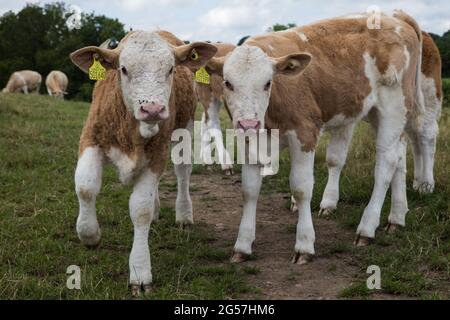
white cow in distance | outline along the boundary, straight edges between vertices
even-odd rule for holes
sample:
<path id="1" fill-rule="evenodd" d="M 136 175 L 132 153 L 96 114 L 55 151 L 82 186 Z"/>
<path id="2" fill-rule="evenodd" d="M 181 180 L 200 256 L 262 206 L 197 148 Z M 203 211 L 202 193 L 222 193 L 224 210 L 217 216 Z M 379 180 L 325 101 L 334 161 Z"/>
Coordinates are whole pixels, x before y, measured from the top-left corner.
<path id="1" fill-rule="evenodd" d="M 2 92 L 7 93 L 22 93 L 26 94 L 31 93 L 39 94 L 40 87 L 42 82 L 42 76 L 37 72 L 29 70 L 24 70 L 22 71 L 18 71 L 13 73 L 10 77 L 8 82 L 6 86 Z"/>
<path id="2" fill-rule="evenodd" d="M 69 81 L 68 78 L 63 72 L 54 70 L 49 73 L 46 79 L 46 85 L 48 94 L 53 97 L 60 99 L 64 99 L 64 95 L 68 94 L 67 93 L 66 91 L 68 86 Z"/>

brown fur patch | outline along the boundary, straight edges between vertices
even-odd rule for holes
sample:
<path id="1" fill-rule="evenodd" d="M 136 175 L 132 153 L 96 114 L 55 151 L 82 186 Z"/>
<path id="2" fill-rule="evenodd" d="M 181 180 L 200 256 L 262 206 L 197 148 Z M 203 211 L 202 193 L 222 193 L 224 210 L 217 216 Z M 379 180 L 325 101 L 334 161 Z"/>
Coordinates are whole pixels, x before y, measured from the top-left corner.
<path id="1" fill-rule="evenodd" d="M 438 48 L 432 38 L 427 32 L 423 32 L 423 52 L 422 69 L 422 73 L 428 78 L 434 79 L 436 86 L 436 90 L 438 99 L 442 99 L 442 78 L 441 73 L 442 63 L 440 53 Z"/>
<path id="2" fill-rule="evenodd" d="M 411 55 L 411 64 L 405 72 L 404 80 L 409 87 L 407 108 L 411 108 L 413 99 L 413 86 L 419 43 L 415 28 L 406 22 L 383 15 L 381 30 L 368 30 L 365 18 L 357 19 L 348 19 L 342 18 L 325 20 L 318 23 L 281 32 L 271 33 L 249 39 L 245 45 L 259 47 L 270 56 L 276 58 L 299 52 L 306 52 L 312 56 L 312 62 L 300 76 L 290 77 L 279 75 L 275 77 L 269 107 L 266 116 L 266 126 L 270 129 L 280 129 L 282 133 L 288 130 L 295 130 L 305 151 L 310 151 L 315 148 L 322 125 L 341 113 L 347 118 L 356 116 L 361 113 L 365 99 L 371 91 L 369 82 L 365 75 L 365 62 L 362 54 L 367 52 L 373 57 L 380 72 L 384 73 L 391 64 L 400 71 L 406 65 L 403 50 L 406 45 Z M 401 36 L 395 32 L 397 25 L 402 27 Z M 303 41 L 300 37 L 300 33 L 304 33 L 309 41 Z"/>

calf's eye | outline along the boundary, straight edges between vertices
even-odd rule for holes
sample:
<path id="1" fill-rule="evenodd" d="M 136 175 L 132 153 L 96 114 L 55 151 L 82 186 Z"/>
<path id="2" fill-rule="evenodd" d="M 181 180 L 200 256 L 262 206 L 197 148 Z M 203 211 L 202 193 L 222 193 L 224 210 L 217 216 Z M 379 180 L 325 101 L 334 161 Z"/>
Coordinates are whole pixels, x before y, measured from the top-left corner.
<path id="1" fill-rule="evenodd" d="M 126 76 L 128 76 L 128 69 L 127 71 L 126 67 L 122 66 L 121 69 L 122 74 Z"/>
<path id="2" fill-rule="evenodd" d="M 234 87 L 233 86 L 229 81 L 225 81 L 225 85 L 228 90 L 233 91 L 234 91 Z"/>
<path id="3" fill-rule="evenodd" d="M 268 81 L 264 88 L 265 91 L 269 91 L 270 88 L 272 83 L 271 81 Z"/>

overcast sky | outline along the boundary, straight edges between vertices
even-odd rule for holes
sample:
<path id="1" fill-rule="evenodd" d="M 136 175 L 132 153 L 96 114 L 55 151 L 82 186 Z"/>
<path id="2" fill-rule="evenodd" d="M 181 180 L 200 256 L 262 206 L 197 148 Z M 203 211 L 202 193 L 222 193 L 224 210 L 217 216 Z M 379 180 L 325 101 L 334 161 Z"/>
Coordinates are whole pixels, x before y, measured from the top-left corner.
<path id="1" fill-rule="evenodd" d="M 450 0 L 378 0 L 371 1 L 341 0 L 205 0 L 68 0 L 65 3 L 77 5 L 85 12 L 93 12 L 116 18 L 125 23 L 127 28 L 150 30 L 157 28 L 169 30 L 184 40 L 206 40 L 230 42 L 236 43 L 242 36 L 264 33 L 267 28 L 275 23 L 284 23 L 293 22 L 300 26 L 324 18 L 366 11 L 369 6 L 376 5 L 387 12 L 400 8 L 412 15 L 418 20 L 424 30 L 440 34 L 450 29 Z M 19 0 L 0 0 L 0 15 L 9 10 L 17 11 L 28 2 L 39 3 L 46 3 L 51 1 Z"/>

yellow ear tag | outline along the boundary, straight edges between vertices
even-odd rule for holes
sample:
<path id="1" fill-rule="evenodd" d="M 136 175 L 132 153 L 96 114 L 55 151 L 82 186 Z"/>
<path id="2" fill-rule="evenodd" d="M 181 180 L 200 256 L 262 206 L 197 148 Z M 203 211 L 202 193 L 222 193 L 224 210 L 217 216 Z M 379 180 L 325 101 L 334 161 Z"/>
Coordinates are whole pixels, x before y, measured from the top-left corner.
<path id="1" fill-rule="evenodd" d="M 92 65 L 89 69 L 89 78 L 96 81 L 99 80 L 105 80 L 106 78 L 106 70 L 98 60 L 94 57 L 94 61 Z"/>
<path id="2" fill-rule="evenodd" d="M 210 83 L 210 76 L 205 68 L 206 67 L 201 67 L 195 74 L 195 81 L 199 83 L 209 85 Z"/>
<path id="3" fill-rule="evenodd" d="M 191 54 L 191 60 L 193 61 L 197 61 L 199 58 L 200 57 L 198 53 L 194 50 L 193 50 Z"/>
<path id="4" fill-rule="evenodd" d="M 296 67 L 294 63 L 290 62 L 288 65 L 288 68 L 291 69 L 295 69 L 295 67 Z"/>

